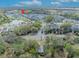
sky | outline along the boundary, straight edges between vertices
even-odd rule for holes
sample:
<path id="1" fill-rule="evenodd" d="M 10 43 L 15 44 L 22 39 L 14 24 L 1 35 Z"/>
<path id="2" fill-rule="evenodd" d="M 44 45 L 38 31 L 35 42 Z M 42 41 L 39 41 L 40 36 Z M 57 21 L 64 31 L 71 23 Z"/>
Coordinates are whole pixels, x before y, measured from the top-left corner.
<path id="1" fill-rule="evenodd" d="M 25 8 L 30 7 L 28 8 L 33 7 L 79 7 L 79 0 L 0 0 L 0 7 L 27 7 Z"/>

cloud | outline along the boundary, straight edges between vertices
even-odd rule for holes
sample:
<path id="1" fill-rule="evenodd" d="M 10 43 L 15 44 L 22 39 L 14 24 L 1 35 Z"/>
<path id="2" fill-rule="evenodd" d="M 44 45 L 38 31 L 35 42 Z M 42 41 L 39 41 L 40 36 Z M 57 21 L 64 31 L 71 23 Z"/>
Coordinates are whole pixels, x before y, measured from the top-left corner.
<path id="1" fill-rule="evenodd" d="M 36 0 L 32 1 L 28 1 L 20 2 L 20 4 L 25 5 L 33 5 L 34 4 L 39 5 L 43 4 L 39 1 Z"/>
<path id="2" fill-rule="evenodd" d="M 51 4 L 61 5 L 60 4 L 62 3 L 58 2 L 51 2 Z"/>
<path id="3" fill-rule="evenodd" d="M 55 0 L 58 2 L 79 2 L 79 0 Z"/>
<path id="4" fill-rule="evenodd" d="M 62 0 L 64 1 L 60 1 L 63 2 L 78 2 L 78 0 Z"/>
<path id="5" fill-rule="evenodd" d="M 24 5 L 30 6 L 34 5 L 38 6 L 42 5 L 42 2 L 37 0 L 33 0 L 31 1 L 22 1 L 17 4 L 14 5 L 17 6 L 26 6 Z"/>
<path id="6" fill-rule="evenodd" d="M 58 7 L 56 6 L 61 6 L 63 4 L 60 2 L 51 2 L 52 5 Z"/>
<path id="7" fill-rule="evenodd" d="M 21 7 L 23 6 L 19 4 L 15 4 L 12 6 Z"/>
<path id="8" fill-rule="evenodd" d="M 52 0 L 51 4 L 55 6 L 59 6 L 64 5 L 61 3 L 66 2 L 79 2 L 79 0 Z"/>

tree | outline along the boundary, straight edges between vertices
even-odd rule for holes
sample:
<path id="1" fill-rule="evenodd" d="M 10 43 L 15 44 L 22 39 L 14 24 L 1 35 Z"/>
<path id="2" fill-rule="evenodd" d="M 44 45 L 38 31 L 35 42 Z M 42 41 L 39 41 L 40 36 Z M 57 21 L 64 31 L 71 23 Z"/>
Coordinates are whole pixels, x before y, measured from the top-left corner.
<path id="1" fill-rule="evenodd" d="M 69 14 L 67 13 L 62 16 L 72 19 L 74 19 L 78 20 L 79 18 L 79 14 L 75 13 L 71 13 Z"/>
<path id="2" fill-rule="evenodd" d="M 32 26 L 26 25 L 18 27 L 17 26 L 14 30 L 14 32 L 18 35 L 25 35 L 30 33 L 31 31 Z"/>
<path id="3" fill-rule="evenodd" d="M 66 43 L 65 46 L 66 51 L 68 52 L 68 56 L 66 57 L 70 58 L 74 57 L 74 51 L 72 45 L 68 43 Z"/>
<path id="4" fill-rule="evenodd" d="M 43 28 L 45 34 L 52 33 L 53 32 L 53 28 L 52 30 L 49 26 L 45 26 L 44 30 Z"/>
<path id="5" fill-rule="evenodd" d="M 47 55 L 46 56 L 48 56 L 48 57 L 57 57 L 57 55 L 56 54 L 58 54 L 58 56 L 63 57 L 65 56 L 65 52 L 64 52 L 64 42 L 63 39 L 60 38 L 58 38 L 54 36 L 48 36 L 46 40 L 46 43 L 45 43 L 45 52 Z M 61 52 L 62 52 L 62 56 L 61 56 Z M 55 54 L 55 53 L 57 53 Z"/>
<path id="6" fill-rule="evenodd" d="M 48 16 L 47 16 L 43 19 L 45 19 L 45 22 L 49 23 L 54 20 L 54 17 L 50 15 Z"/>
<path id="7" fill-rule="evenodd" d="M 37 29 L 41 29 L 39 28 L 43 25 L 40 24 L 43 24 L 39 21 L 37 20 L 33 23 L 33 27 L 36 27 Z"/>
<path id="8" fill-rule="evenodd" d="M 64 24 L 63 22 L 61 26 L 60 26 L 63 33 L 66 33 L 71 32 L 71 27 L 73 24 L 69 22 L 64 22 Z"/>
<path id="9" fill-rule="evenodd" d="M 23 39 L 15 34 L 14 32 L 4 32 L 0 34 L 1 35 L 0 38 L 5 42 L 10 44 L 18 42 L 16 43 L 18 43 L 24 40 L 25 39 Z"/>
<path id="10" fill-rule="evenodd" d="M 1 14 L 0 17 L 0 25 L 6 23 L 10 22 L 11 21 L 5 14 Z"/>
<path id="11" fill-rule="evenodd" d="M 0 35 L 0 55 L 4 54 L 6 49 L 6 47 L 5 43 L 1 37 Z"/>

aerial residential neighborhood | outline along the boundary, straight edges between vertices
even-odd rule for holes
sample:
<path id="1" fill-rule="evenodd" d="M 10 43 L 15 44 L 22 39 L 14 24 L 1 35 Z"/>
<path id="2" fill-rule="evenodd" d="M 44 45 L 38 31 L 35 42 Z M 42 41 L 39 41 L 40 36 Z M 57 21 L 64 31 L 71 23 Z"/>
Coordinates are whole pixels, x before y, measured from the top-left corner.
<path id="1" fill-rule="evenodd" d="M 54 1 L 50 0 L 22 0 L 24 1 L 16 0 L 0 0 L 0 58 L 79 58 L 79 1 L 77 0 L 58 0 Z"/>

